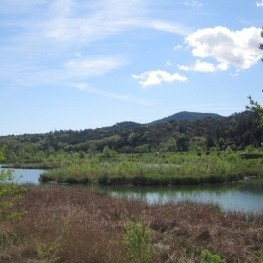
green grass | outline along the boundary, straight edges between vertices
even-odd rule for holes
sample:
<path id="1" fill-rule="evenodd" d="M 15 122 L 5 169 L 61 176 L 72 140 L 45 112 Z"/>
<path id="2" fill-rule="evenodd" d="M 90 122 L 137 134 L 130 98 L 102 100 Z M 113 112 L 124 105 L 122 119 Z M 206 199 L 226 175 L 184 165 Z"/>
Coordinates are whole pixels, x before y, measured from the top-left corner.
<path id="1" fill-rule="evenodd" d="M 143 154 L 117 155 L 112 158 L 103 158 L 99 156 L 85 159 L 73 158 L 69 161 L 63 163 L 61 167 L 48 170 L 47 173 L 41 176 L 42 182 L 55 181 L 59 183 L 78 184 L 98 183 L 104 185 L 122 185 L 126 184 L 137 185 L 180 185 L 185 184 L 192 185 L 210 183 L 221 183 L 241 180 L 246 176 L 252 176 L 263 177 L 263 163 L 262 159 L 248 160 L 241 159 L 238 153 L 213 153 L 209 154 L 183 153 L 166 153 L 159 156 L 152 154 Z"/>

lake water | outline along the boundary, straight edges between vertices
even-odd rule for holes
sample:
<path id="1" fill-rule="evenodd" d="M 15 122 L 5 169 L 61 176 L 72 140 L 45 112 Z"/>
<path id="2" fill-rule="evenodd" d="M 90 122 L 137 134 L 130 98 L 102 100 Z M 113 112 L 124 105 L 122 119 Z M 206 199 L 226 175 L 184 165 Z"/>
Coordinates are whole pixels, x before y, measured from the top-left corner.
<path id="1" fill-rule="evenodd" d="M 253 212 L 263 212 L 263 179 L 259 179 L 255 180 L 249 180 L 238 183 L 197 186 L 182 186 L 160 187 L 108 187 L 103 188 L 103 192 L 107 192 L 112 196 L 119 198 L 140 199 L 152 204 L 155 203 L 159 203 L 176 202 L 188 200 L 204 203 L 211 202 L 216 203 L 224 209 L 229 210 Z"/>
<path id="2" fill-rule="evenodd" d="M 19 184 L 24 184 L 28 183 L 37 185 L 38 183 L 39 185 L 39 178 L 41 174 L 45 172 L 45 170 L 39 169 L 12 169 L 13 173 L 13 175 L 16 180 Z M 2 169 L 0 164 L 0 170 L 4 169 L 3 168 Z"/>
<path id="3" fill-rule="evenodd" d="M 227 184 L 192 186 L 150 187 L 121 186 L 111 187 L 98 187 L 100 191 L 107 193 L 114 197 L 119 198 L 138 199 L 143 200 L 151 204 L 158 203 L 176 202 L 181 201 L 189 200 L 206 203 L 211 202 L 216 203 L 226 210 L 230 210 L 254 212 L 263 212 L 263 179 L 257 179 L 253 180 L 246 180 L 242 182 Z M 14 175 L 20 184 L 30 183 L 33 184 L 39 184 L 39 175 L 45 172 L 45 170 L 37 169 L 14 169 Z"/>

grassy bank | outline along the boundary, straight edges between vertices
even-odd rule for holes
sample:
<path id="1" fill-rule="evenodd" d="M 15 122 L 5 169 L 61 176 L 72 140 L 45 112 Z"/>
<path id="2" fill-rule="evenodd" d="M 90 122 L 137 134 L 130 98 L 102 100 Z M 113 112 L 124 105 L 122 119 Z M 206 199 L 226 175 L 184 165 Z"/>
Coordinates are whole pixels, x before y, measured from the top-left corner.
<path id="1" fill-rule="evenodd" d="M 239 153 L 232 153 L 184 153 L 170 154 L 168 153 L 159 155 L 151 154 L 117 155 L 112 158 L 104 158 L 100 156 L 87 157 L 80 159 L 76 158 L 70 162 L 65 162 L 58 168 L 50 170 L 40 178 L 43 182 L 54 181 L 61 183 L 79 184 L 96 183 L 104 185 L 121 185 L 125 184 L 138 185 L 171 185 L 190 184 L 219 183 L 236 181 L 241 180 L 247 176 L 263 177 L 263 163 L 262 158 L 249 160 L 241 159 Z"/>
<path id="2" fill-rule="evenodd" d="M 49 186 L 29 187 L 28 191 L 23 200 L 17 205 L 27 212 L 22 220 L 12 223 L 0 222 L 0 254 L 1 262 L 68 262 L 72 263 L 87 262 L 114 262 L 119 263 L 131 262 L 127 255 L 127 247 L 123 241 L 127 224 L 134 221 L 141 222 L 142 226 L 148 229 L 150 234 L 149 247 L 152 254 L 150 262 L 200 262 L 203 251 L 208 251 L 219 256 L 227 262 L 262 262 L 263 256 L 263 214 L 254 215 L 250 214 L 223 212 L 216 206 L 191 203 L 186 203 L 159 205 L 149 205 L 140 201 L 128 201 L 115 199 L 103 194 L 92 192 L 80 187 Z"/>

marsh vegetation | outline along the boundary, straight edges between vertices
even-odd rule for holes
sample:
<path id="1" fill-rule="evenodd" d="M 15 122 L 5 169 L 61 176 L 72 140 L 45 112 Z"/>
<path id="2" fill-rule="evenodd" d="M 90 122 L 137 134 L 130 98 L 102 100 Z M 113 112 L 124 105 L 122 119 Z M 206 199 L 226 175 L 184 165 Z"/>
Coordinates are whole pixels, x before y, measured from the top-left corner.
<path id="1" fill-rule="evenodd" d="M 214 262 L 204 260 L 210 258 L 218 259 L 218 262 L 262 262 L 263 252 L 263 234 L 262 230 L 263 214 L 257 214 L 230 212 L 224 212 L 218 206 L 207 204 L 207 205 L 189 202 L 183 202 L 176 204 L 152 205 L 139 201 L 120 200 L 101 193 L 89 191 L 84 187 L 75 187 L 43 185 L 45 186 L 28 186 L 28 190 L 23 199 L 19 201 L 14 209 L 18 207 L 26 212 L 23 218 L 13 223 L 0 221 L 0 255 L 2 262 L 68 262 L 72 263 L 85 262 L 132 262 L 131 256 L 137 257 L 136 250 L 145 245 L 149 254 L 140 256 L 149 262 Z M 127 244 L 124 240 L 129 238 L 133 241 L 134 234 L 140 236 L 142 241 L 134 245 L 135 251 L 130 246 L 133 242 Z"/>
<path id="2" fill-rule="evenodd" d="M 230 182 L 241 180 L 245 177 L 253 176 L 258 178 L 263 176 L 263 163 L 262 158 L 246 160 L 241 158 L 239 152 L 211 152 L 171 153 L 151 154 L 153 153 L 143 154 L 116 154 L 111 157 L 106 157 L 102 155 L 91 156 L 85 155 L 80 158 L 78 154 L 73 154 L 66 157 L 54 162 L 61 167 L 48 170 L 49 171 L 41 176 L 41 182 L 54 181 L 61 183 L 77 184 L 78 183 L 82 184 L 97 183 L 103 185 L 125 185 L 123 184 L 150 186 L 158 185 L 189 185 L 221 183 Z"/>

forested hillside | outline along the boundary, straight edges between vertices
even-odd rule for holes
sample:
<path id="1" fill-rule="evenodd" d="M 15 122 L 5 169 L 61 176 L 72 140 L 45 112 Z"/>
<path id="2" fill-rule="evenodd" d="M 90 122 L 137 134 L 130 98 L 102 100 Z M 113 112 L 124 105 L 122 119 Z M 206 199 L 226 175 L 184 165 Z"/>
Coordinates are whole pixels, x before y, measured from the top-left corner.
<path id="1" fill-rule="evenodd" d="M 193 121 L 200 120 L 208 118 L 217 119 L 222 118 L 222 116 L 214 113 L 201 113 L 193 112 L 183 111 L 172 115 L 156 121 L 152 122 L 154 124 L 160 124 L 165 123 L 171 121 L 185 121 L 183 120 Z"/>
<path id="2" fill-rule="evenodd" d="M 163 123 L 151 124 L 140 124 L 132 122 L 126 122 L 118 123 L 114 126 L 95 129 L 89 129 L 77 131 L 67 130 L 54 131 L 42 134 L 26 134 L 17 136 L 13 135 L 0 137 L 0 145 L 6 145 L 8 158 L 11 160 L 17 157 L 30 158 L 34 155 L 36 156 L 45 153 L 51 153 L 59 151 L 87 153 L 92 154 L 102 152 L 106 145 L 112 150 L 121 153 L 167 152 L 189 151 L 190 150 L 198 151 L 221 150 L 244 150 L 247 146 L 260 147 L 263 135 L 262 129 L 258 128 L 258 121 L 256 115 L 252 112 L 246 111 L 241 113 L 231 115 L 230 117 L 212 118 L 206 118 L 198 120 L 167 121 Z"/>

